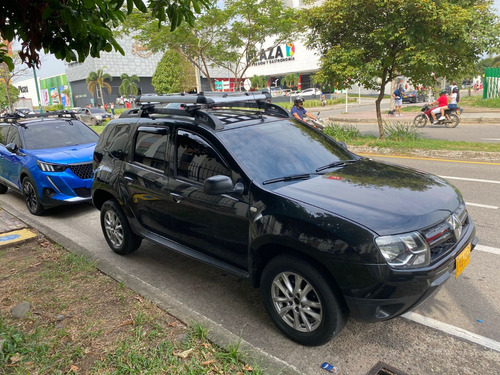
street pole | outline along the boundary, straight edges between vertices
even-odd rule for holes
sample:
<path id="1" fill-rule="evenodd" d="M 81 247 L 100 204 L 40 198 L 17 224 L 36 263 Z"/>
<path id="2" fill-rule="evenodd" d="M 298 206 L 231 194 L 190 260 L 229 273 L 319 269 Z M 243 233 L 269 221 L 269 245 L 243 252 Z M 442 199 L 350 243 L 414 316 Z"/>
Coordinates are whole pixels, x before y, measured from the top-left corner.
<path id="1" fill-rule="evenodd" d="M 36 74 L 36 70 L 34 66 L 33 68 L 33 72 L 35 83 L 36 88 L 37 96 L 39 107 L 39 113 L 42 113 L 42 109 L 40 97 L 39 87 L 37 78 Z"/>

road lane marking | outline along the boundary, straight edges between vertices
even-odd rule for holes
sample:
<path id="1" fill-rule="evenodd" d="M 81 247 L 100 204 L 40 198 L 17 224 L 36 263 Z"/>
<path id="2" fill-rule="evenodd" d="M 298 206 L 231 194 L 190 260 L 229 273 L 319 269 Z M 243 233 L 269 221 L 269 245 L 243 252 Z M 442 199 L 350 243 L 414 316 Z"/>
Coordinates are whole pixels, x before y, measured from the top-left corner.
<path id="1" fill-rule="evenodd" d="M 356 153 L 356 154 L 361 156 L 365 156 L 369 158 L 371 157 L 394 158 L 405 159 L 420 160 L 435 161 L 448 162 L 457 163 L 474 164 L 491 165 L 495 165 L 500 166 L 500 163 L 490 162 L 483 162 L 467 161 L 459 160 L 443 159 L 437 158 L 415 157 L 404 156 L 392 155 L 377 154 L 365 153 Z"/>
<path id="2" fill-rule="evenodd" d="M 500 184 L 500 181 L 496 180 L 491 180 L 477 179 L 460 177 L 448 176 L 438 176 L 445 179 L 452 179 L 466 181 L 479 182 L 483 183 L 487 183 Z"/>
<path id="3" fill-rule="evenodd" d="M 500 342 L 494 340 L 474 333 L 458 327 L 442 322 L 432 318 L 426 317 L 422 315 L 412 312 L 408 312 L 404 314 L 403 313 L 402 317 L 448 334 L 452 335 L 488 348 L 496 351 L 500 353 Z"/>
<path id="4" fill-rule="evenodd" d="M 477 250 L 490 253 L 497 255 L 500 255 L 500 250 L 499 248 L 491 247 L 483 245 L 478 244 L 474 249 L 475 250 Z"/>
<path id="5" fill-rule="evenodd" d="M 471 206 L 485 208 L 493 209 L 497 209 L 500 207 L 495 206 L 479 204 L 467 202 L 466 203 L 467 206 Z"/>

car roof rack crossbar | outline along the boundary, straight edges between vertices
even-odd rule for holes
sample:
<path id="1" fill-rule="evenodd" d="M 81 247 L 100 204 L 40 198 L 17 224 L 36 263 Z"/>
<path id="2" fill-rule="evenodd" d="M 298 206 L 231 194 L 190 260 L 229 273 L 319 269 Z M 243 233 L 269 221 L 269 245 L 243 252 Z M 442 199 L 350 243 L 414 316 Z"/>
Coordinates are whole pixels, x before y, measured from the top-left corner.
<path id="1" fill-rule="evenodd" d="M 23 119 L 36 118 L 53 117 L 57 116 L 59 118 L 66 118 L 77 119 L 76 115 L 72 112 L 65 110 L 55 111 L 40 113 L 26 114 L 22 114 L 18 112 L 12 113 L 7 113 L 1 116 L 0 117 L 5 122 L 14 122 Z"/>
<path id="2" fill-rule="evenodd" d="M 187 93 L 159 95 L 157 94 L 144 94 L 136 98 L 136 103 L 140 104 L 153 103 L 159 103 L 163 104 L 170 103 L 197 104 L 204 104 L 209 106 L 214 105 L 224 105 L 228 106 L 234 103 L 258 102 L 259 101 L 265 102 L 271 99 L 271 96 L 267 90 L 263 90 L 258 92 L 244 92 L 222 93 L 215 92 L 194 94 L 185 94 Z"/>
<path id="3" fill-rule="evenodd" d="M 157 107 L 152 103 L 142 104 L 140 111 L 139 117 L 149 117 L 153 114 L 163 114 L 177 116 L 187 116 L 192 117 L 200 123 L 204 124 L 215 130 L 222 130 L 224 127 L 223 123 L 217 117 L 212 114 L 202 110 L 200 105 L 186 105 L 182 108 L 173 108 Z"/>

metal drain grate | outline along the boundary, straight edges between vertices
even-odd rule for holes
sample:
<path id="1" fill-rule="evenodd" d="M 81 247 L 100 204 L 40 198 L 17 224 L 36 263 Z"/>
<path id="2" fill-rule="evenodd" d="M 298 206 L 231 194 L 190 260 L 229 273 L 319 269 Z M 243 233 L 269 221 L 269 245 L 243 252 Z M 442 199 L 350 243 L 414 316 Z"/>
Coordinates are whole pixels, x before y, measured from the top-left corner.
<path id="1" fill-rule="evenodd" d="M 367 374 L 368 375 L 407 375 L 406 373 L 393 367 L 382 362 L 378 362 Z"/>

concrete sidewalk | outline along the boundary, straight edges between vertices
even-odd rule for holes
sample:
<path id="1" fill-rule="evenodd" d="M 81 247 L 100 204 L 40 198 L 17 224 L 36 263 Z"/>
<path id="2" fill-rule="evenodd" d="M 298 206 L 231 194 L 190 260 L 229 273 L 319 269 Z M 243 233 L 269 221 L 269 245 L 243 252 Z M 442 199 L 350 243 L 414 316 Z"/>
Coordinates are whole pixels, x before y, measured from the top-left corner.
<path id="1" fill-rule="evenodd" d="M 464 109 L 460 119 L 461 123 L 470 124 L 485 124 L 483 123 L 500 125 L 500 110 L 496 111 L 478 112 L 471 112 L 466 109 Z M 335 114 L 327 118 L 331 121 L 337 122 L 358 123 L 377 123 L 376 111 L 372 110 L 366 110 L 368 111 L 363 111 Z M 382 120 L 389 122 L 413 122 L 413 120 L 420 112 L 402 112 L 403 116 L 388 115 L 387 110 L 382 110 Z M 311 109 L 313 112 L 315 109 Z"/>
<path id="2" fill-rule="evenodd" d="M 9 213 L 1 209 L 0 210 L 0 248 L 24 242 L 37 237 L 36 233 L 28 228 L 27 225 Z"/>

